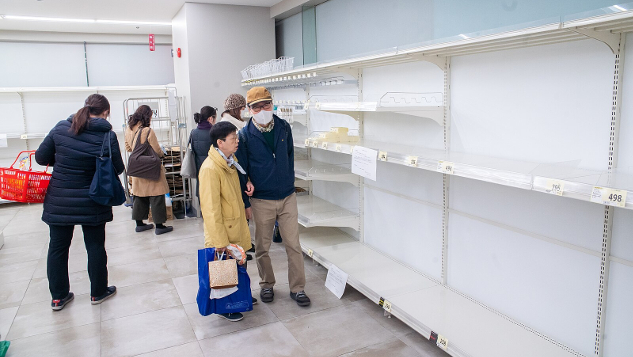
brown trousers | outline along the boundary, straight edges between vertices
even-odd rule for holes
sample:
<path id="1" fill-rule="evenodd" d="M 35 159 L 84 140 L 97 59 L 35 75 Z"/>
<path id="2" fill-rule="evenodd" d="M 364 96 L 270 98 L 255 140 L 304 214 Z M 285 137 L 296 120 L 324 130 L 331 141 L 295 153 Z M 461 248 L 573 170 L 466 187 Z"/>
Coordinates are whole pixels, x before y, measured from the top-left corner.
<path id="1" fill-rule="evenodd" d="M 255 233 L 255 242 L 256 260 L 259 272 L 261 288 L 272 288 L 276 282 L 269 253 L 275 221 L 279 223 L 279 228 L 285 247 L 288 260 L 288 275 L 290 291 L 295 293 L 304 290 L 305 284 L 305 276 L 303 255 L 299 240 L 298 217 L 296 194 L 292 194 L 281 200 L 273 200 L 251 199 L 251 205 L 256 226 Z"/>

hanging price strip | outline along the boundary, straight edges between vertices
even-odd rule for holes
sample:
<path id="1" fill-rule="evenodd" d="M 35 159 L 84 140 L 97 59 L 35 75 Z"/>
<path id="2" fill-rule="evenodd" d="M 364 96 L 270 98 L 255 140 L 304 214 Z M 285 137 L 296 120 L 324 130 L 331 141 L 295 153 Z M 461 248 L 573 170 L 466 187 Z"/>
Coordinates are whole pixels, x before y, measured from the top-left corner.
<path id="1" fill-rule="evenodd" d="M 625 207 L 626 201 L 627 191 L 609 188 L 605 188 L 596 186 L 593 189 L 591 196 L 591 201 L 594 202 L 606 205 L 620 207 Z"/>
<path id="2" fill-rule="evenodd" d="M 439 172 L 444 174 L 448 174 L 452 175 L 454 172 L 454 165 L 452 162 L 444 161 L 438 161 L 437 170 Z"/>
<path id="3" fill-rule="evenodd" d="M 437 341 L 437 346 L 441 348 L 442 350 L 447 351 L 448 349 L 448 340 L 447 338 L 443 336 L 438 334 Z"/>
<path id="4" fill-rule="evenodd" d="M 553 194 L 559 196 L 563 196 L 564 188 L 564 182 L 562 181 L 552 179 L 548 179 L 546 182 L 546 186 L 545 191 L 546 193 Z"/>
<path id="5" fill-rule="evenodd" d="M 385 161 L 386 163 L 387 159 L 387 152 L 383 151 L 379 151 L 378 157 L 380 161 Z"/>
<path id="6" fill-rule="evenodd" d="M 407 156 L 405 160 L 405 165 L 412 167 L 417 167 L 418 163 L 418 157 L 416 156 Z"/>
<path id="7" fill-rule="evenodd" d="M 335 148 L 336 152 L 342 152 L 342 145 L 340 144 L 336 144 Z"/>
<path id="8" fill-rule="evenodd" d="M 321 145 L 321 148 L 325 150 L 327 150 L 328 147 L 328 143 L 327 142 L 323 142 Z"/>

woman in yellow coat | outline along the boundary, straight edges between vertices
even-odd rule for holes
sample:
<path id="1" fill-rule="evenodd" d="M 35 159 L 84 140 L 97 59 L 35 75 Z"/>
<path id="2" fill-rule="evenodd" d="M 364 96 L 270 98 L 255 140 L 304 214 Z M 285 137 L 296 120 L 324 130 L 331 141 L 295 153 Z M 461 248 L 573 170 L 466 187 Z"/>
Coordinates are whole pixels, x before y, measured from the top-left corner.
<path id="1" fill-rule="evenodd" d="M 243 171 L 233 154 L 237 151 L 238 143 L 237 128 L 231 122 L 220 122 L 211 127 L 210 134 L 212 146 L 209 150 L 208 156 L 202 164 L 198 177 L 200 181 L 200 203 L 204 221 L 205 248 L 215 248 L 219 252 L 225 252 L 228 245 L 235 244 L 241 246 L 245 251 L 251 248 L 251 236 L 245 215 L 245 211 L 238 174 L 238 170 Z M 240 321 L 243 317 L 240 312 L 219 315 L 231 321 Z M 247 194 L 253 192 L 253 187 L 249 184 Z"/>

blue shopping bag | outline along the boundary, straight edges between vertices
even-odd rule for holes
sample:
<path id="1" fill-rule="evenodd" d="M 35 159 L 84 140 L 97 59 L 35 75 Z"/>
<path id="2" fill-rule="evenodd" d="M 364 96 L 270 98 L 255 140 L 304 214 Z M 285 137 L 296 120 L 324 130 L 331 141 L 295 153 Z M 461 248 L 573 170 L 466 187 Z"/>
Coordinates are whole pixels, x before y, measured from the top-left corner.
<path id="1" fill-rule="evenodd" d="M 199 287 L 196 301 L 201 315 L 206 316 L 210 314 L 220 314 L 253 311 L 251 288 L 250 290 L 250 279 L 246 270 L 243 266 L 238 265 L 238 291 L 221 299 L 210 299 L 211 292 L 209 274 L 208 263 L 215 259 L 215 248 L 206 248 L 198 250 L 198 265 Z"/>

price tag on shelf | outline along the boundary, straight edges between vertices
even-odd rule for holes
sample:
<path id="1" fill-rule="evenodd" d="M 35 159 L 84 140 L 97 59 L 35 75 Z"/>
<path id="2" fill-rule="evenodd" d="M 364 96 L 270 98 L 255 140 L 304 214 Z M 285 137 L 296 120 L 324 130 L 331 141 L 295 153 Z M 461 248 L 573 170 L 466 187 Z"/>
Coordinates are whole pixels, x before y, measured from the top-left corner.
<path id="1" fill-rule="evenodd" d="M 313 257 L 313 253 L 314 254 L 312 249 L 308 249 L 308 255 L 311 259 Z"/>
<path id="2" fill-rule="evenodd" d="M 320 110 L 321 106 L 321 103 L 319 102 L 318 101 L 315 105 L 315 109 L 318 110 Z"/>
<path id="3" fill-rule="evenodd" d="M 551 179 L 547 179 L 546 184 L 545 192 L 551 194 L 557 195 L 559 196 L 563 196 L 564 188 L 564 182 L 562 181 Z"/>
<path id="4" fill-rule="evenodd" d="M 304 110 L 308 110 L 309 108 L 309 100 L 305 102 L 304 105 Z"/>
<path id="5" fill-rule="evenodd" d="M 20 139 L 24 140 L 28 139 L 28 135 L 26 134 L 21 134 L 20 137 Z"/>
<path id="6" fill-rule="evenodd" d="M 383 151 L 379 151 L 378 157 L 380 161 L 385 161 L 386 163 L 387 159 L 387 152 Z"/>
<path id="7" fill-rule="evenodd" d="M 609 188 L 594 186 L 591 196 L 591 201 L 594 202 L 606 205 L 620 207 L 625 207 L 627 194 L 627 190 L 621 190 Z"/>
<path id="8" fill-rule="evenodd" d="M 447 351 L 448 347 L 448 340 L 447 338 L 443 336 L 438 334 L 437 341 L 436 345 L 442 349 L 442 350 Z"/>
<path id="9" fill-rule="evenodd" d="M 340 144 L 336 144 L 335 148 L 336 152 L 342 152 L 342 145 Z"/>
<path id="10" fill-rule="evenodd" d="M 310 141 L 309 139 L 305 139 L 305 142 L 304 143 L 306 147 L 309 147 L 310 145 Z"/>
<path id="11" fill-rule="evenodd" d="M 417 167 L 418 163 L 418 157 L 416 156 L 407 156 L 405 160 L 405 165 L 412 167 Z"/>
<path id="12" fill-rule="evenodd" d="M 386 311 L 390 313 L 391 313 L 392 306 L 390 302 L 382 297 L 380 297 L 378 304 Z"/>
<path id="13" fill-rule="evenodd" d="M 327 150 L 328 147 L 328 143 L 327 142 L 323 142 L 321 145 L 321 148 L 325 150 Z"/>
<path id="14" fill-rule="evenodd" d="M 313 141 L 312 143 L 312 147 L 314 148 L 318 148 L 319 146 L 318 147 L 318 143 L 317 141 Z"/>
<path id="15" fill-rule="evenodd" d="M 438 161 L 437 171 L 444 174 L 448 174 L 452 175 L 454 172 L 454 165 L 452 162 L 444 161 Z"/>

